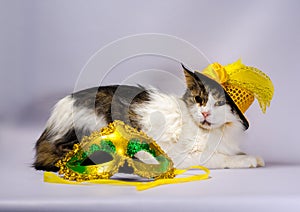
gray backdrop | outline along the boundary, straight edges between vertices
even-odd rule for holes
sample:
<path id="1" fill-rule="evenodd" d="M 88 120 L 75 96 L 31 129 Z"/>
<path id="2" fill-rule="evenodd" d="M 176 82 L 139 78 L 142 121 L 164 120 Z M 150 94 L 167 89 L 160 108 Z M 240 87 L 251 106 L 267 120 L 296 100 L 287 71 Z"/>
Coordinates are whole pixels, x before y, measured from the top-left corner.
<path id="1" fill-rule="evenodd" d="M 125 36 L 147 32 L 162 33 L 177 36 L 191 43 L 199 49 L 212 61 L 217 61 L 224 65 L 241 58 L 245 64 L 255 66 L 269 75 L 275 86 L 275 96 L 265 116 L 261 113 L 257 101 L 246 113 L 251 125 L 242 144 L 247 152 L 263 156 L 266 160 L 281 163 L 287 162 L 291 163 L 300 161 L 298 132 L 299 120 L 299 75 L 300 24 L 299 1 L 192 1 L 169 0 L 161 1 L 67 1 L 1 0 L 0 5 L 0 96 L 1 100 L 0 119 L 1 134 L 9 128 L 11 133 L 18 133 L 21 128 L 30 128 L 36 131 L 31 141 L 33 145 L 42 130 L 51 108 L 58 99 L 73 91 L 80 72 L 87 61 L 95 52 L 108 43 Z M 134 58 L 115 68 L 106 79 L 105 84 L 118 83 L 139 70 L 153 68 L 166 70 L 182 78 L 180 65 L 166 58 L 148 57 Z M 1 140 L 1 144 L 8 142 L 23 142 L 19 140 Z M 157 83 L 157 76 L 153 77 L 153 83 Z M 161 84 L 165 84 L 166 80 L 161 80 Z"/>

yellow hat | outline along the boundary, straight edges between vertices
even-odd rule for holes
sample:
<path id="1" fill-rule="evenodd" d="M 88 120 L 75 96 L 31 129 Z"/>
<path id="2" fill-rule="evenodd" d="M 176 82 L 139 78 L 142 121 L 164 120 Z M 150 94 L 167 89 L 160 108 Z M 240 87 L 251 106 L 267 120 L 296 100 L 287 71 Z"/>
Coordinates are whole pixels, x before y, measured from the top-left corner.
<path id="1" fill-rule="evenodd" d="M 246 66 L 242 64 L 241 59 L 235 62 L 226 66 L 223 66 L 218 63 L 211 64 L 204 69 L 201 73 L 216 81 L 221 84 L 224 89 L 228 94 L 237 106 L 242 113 L 246 113 L 245 112 L 253 102 L 255 97 L 258 101 L 260 106 L 263 113 L 267 112 L 266 111 L 266 107 L 269 107 L 273 96 L 274 91 L 274 87 L 272 82 L 268 76 L 257 68 Z"/>

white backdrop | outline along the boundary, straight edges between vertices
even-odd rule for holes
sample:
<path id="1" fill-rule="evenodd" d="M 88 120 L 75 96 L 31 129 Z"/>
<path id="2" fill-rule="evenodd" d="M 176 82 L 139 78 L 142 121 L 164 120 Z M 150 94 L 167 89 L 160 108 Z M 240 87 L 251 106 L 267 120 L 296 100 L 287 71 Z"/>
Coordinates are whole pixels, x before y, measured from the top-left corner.
<path id="1" fill-rule="evenodd" d="M 51 108 L 58 99 L 73 91 L 80 72 L 90 57 L 103 46 L 122 37 L 142 33 L 163 33 L 179 37 L 189 42 L 202 51 L 209 59 L 225 65 L 241 58 L 245 64 L 257 67 L 269 75 L 275 85 L 275 95 L 270 107 L 265 115 L 262 114 L 257 102 L 249 108 L 246 114 L 250 122 L 250 127 L 243 142 L 244 149 L 250 153 L 260 155 L 270 164 L 292 164 L 300 162 L 299 152 L 300 146 L 298 134 L 299 128 L 299 92 L 300 65 L 299 60 L 300 50 L 300 1 L 268 0 L 240 1 L 236 0 L 224 1 L 179 0 L 149 1 L 128 0 L 124 1 L 84 0 L 42 0 L 0 0 L 0 100 L 0 142 L 1 148 L 8 142 L 14 142 L 17 146 L 21 141 L 32 147 L 42 130 Z M 166 59 L 151 57 L 134 58 L 115 68 L 104 83 L 118 83 L 138 70 L 155 68 L 166 70 L 182 78 L 179 63 Z M 4 134 L 17 134 L 21 128 L 30 128 L 34 133 L 27 141 L 4 139 Z M 32 149 L 25 149 L 19 153 L 20 157 L 29 153 L 33 155 Z M 27 157 L 29 165 L 31 159 Z"/>

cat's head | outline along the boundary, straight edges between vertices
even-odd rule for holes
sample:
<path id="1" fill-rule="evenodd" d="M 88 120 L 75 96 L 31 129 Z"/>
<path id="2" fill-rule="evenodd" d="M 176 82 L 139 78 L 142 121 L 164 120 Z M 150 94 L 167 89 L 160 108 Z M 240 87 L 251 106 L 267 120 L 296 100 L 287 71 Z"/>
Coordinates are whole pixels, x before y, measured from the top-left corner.
<path id="1" fill-rule="evenodd" d="M 249 126 L 248 122 L 247 120 L 239 109 L 220 84 L 204 75 L 196 72 L 194 73 L 190 71 L 184 66 L 183 66 L 187 87 L 186 93 L 184 94 L 183 99 L 186 103 L 191 115 L 196 123 L 201 127 L 205 129 L 213 129 L 218 128 L 226 124 L 230 125 L 231 124 L 239 122 L 243 124 L 245 131 Z"/>

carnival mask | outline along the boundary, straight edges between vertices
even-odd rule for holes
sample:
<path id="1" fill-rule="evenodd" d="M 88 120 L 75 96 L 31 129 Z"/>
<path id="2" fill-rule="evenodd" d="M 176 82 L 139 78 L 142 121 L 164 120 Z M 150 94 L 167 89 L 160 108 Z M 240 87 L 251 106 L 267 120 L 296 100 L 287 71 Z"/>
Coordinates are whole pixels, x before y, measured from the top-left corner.
<path id="1" fill-rule="evenodd" d="M 174 178 L 174 172 L 173 163 L 171 160 L 156 143 L 155 141 L 142 132 L 140 132 L 120 121 L 116 120 L 100 131 L 93 132 L 90 136 L 83 138 L 80 144 L 75 144 L 73 150 L 66 155 L 64 159 L 59 161 L 56 165 L 60 168 L 59 174 L 64 174 L 64 179 L 81 181 L 97 179 L 107 179 L 119 172 L 122 168 L 126 167 L 127 172 L 138 175 L 145 178 L 152 178 L 156 179 L 165 178 Z"/>

